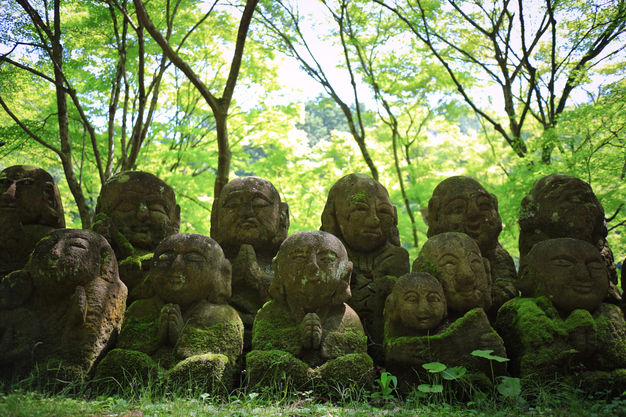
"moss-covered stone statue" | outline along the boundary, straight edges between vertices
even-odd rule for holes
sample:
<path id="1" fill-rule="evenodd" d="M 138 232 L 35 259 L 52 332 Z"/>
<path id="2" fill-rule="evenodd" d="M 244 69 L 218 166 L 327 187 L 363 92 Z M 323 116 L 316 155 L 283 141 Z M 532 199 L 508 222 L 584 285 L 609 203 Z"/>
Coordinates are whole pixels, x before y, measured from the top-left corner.
<path id="1" fill-rule="evenodd" d="M 65 221 L 62 203 L 58 188 L 52 176 L 44 170 L 33 166 L 21 165 L 15 165 L 0 171 L 0 279 L 8 273 L 23 269 L 38 241 L 46 235 L 56 229 L 65 228 Z"/>
<path id="2" fill-rule="evenodd" d="M 495 355 L 506 358 L 506 354 L 502 340 L 491 327 L 484 311 L 480 308 L 472 309 L 462 317 L 452 323 L 445 321 L 447 310 L 446 298 L 441 283 L 432 276 L 423 272 L 403 275 L 396 283 L 391 294 L 386 300 L 385 313 L 385 340 L 386 370 L 399 379 L 401 391 L 408 392 L 428 379 L 427 372 L 421 365 L 439 361 L 448 367 L 463 366 L 469 372 L 465 375 L 475 384 L 486 387 L 492 386 L 492 375 L 503 375 L 506 367 L 498 362 L 494 363 L 493 371 L 488 359 L 472 355 L 474 350 L 490 350 Z"/>
<path id="3" fill-rule="evenodd" d="M 381 184 L 364 174 L 350 174 L 337 181 L 330 190 L 322 216 L 321 230 L 337 236 L 344 244 L 354 268 L 351 285 L 352 297 L 348 303 L 357 313 L 362 321 L 369 340 L 368 352 L 377 363 L 384 363 L 384 353 L 382 349 L 384 334 L 384 324 L 383 313 L 385 300 L 390 293 L 394 282 L 389 276 L 398 277 L 410 272 L 409 256 L 407 251 L 400 246 L 397 213 L 390 200 L 387 190 Z"/>
<path id="4" fill-rule="evenodd" d="M 121 326 L 127 292 L 126 288 L 119 278 L 115 255 L 106 240 L 97 233 L 84 230 L 59 229 L 50 233 L 38 243 L 29 262 L 23 270 L 14 272 L 5 277 L 0 284 L 3 294 L 0 304 L 0 373 L 3 377 L 22 376 L 38 365 L 42 369 L 47 370 L 50 377 L 73 381 L 82 381 L 90 375 L 95 364 L 110 346 Z"/>
<path id="5" fill-rule="evenodd" d="M 479 247 L 473 239 L 462 233 L 449 232 L 436 235 L 426 241 L 413 265 L 413 272 L 425 272 L 431 274 L 441 282 L 446 298 L 450 322 L 458 319 L 474 308 L 481 308 L 488 311 L 492 304 L 491 280 L 488 260 L 482 257 Z"/>
<path id="6" fill-rule="evenodd" d="M 268 291 L 274 275 L 271 262 L 288 233 L 289 223 L 288 203 L 282 203 L 277 189 L 267 179 L 251 176 L 238 178 L 230 182 L 223 188 L 216 206 L 217 218 L 215 239 L 223 249 L 226 256 L 233 265 L 233 276 L 232 280 L 233 294 L 229 302 L 239 313 L 245 327 L 245 348 L 249 351 L 253 322 L 258 311 L 270 298 Z"/>
<path id="7" fill-rule="evenodd" d="M 518 282 L 523 297 L 508 302 L 499 311 L 496 328 L 503 339 L 511 360 L 510 369 L 513 374 L 536 381 L 549 381 L 558 376 L 578 385 L 589 392 L 600 390 L 616 390 L 621 393 L 626 387 L 626 343 L 625 324 L 622 312 L 616 305 L 601 303 L 608 290 L 608 272 L 602 256 L 595 246 L 585 241 L 566 238 L 560 238 L 538 242 L 521 261 Z"/>
<path id="8" fill-rule="evenodd" d="M 605 220 L 604 210 L 589 184 L 575 177 L 564 174 L 556 173 L 544 177 L 536 181 L 527 196 L 522 200 L 519 219 L 520 228 L 519 243 L 520 257 L 524 257 L 536 243 L 544 240 L 567 237 L 586 241 L 597 247 L 603 257 L 603 261 L 607 267 L 609 276 L 609 299 L 614 302 L 621 299 L 617 286 L 618 280 L 613 254 L 606 239 L 608 233 Z"/>
<path id="9" fill-rule="evenodd" d="M 466 234 L 476 241 L 483 257 L 489 260 L 493 284 L 491 288 L 492 294 L 492 308 L 486 312 L 494 318 L 501 304 L 518 295 L 515 286 L 516 272 L 513 260 L 506 250 L 498 243 L 498 237 L 502 229 L 502 223 L 498 210 L 498 201 L 496 195 L 489 193 L 477 180 L 463 176 L 453 176 L 442 181 L 435 189 L 428 205 L 428 230 L 427 234 L 429 238 L 445 232 L 457 232 Z"/>
<path id="10" fill-rule="evenodd" d="M 243 342 L 243 325 L 237 313 L 227 302 L 231 294 L 231 266 L 217 243 L 212 239 L 204 235 L 181 233 L 167 238 L 156 248 L 150 271 L 150 279 L 155 292 L 153 297 L 136 301 L 127 309 L 117 345 L 98 366 L 96 377 L 103 382 L 107 376 L 119 381 L 138 375 L 145 377 L 151 372 L 166 370 L 168 378 L 177 381 L 194 381 L 206 383 L 217 389 L 221 388 L 232 389 Z"/>
<path id="11" fill-rule="evenodd" d="M 373 360 L 367 355 L 367 342 L 359 317 L 345 302 L 350 298 L 350 276 L 352 265 L 342 244 L 335 236 L 319 231 L 296 232 L 283 242 L 276 258 L 274 268 L 276 275 L 270 289 L 273 300 L 267 303 L 258 313 L 253 328 L 252 352 L 247 355 L 247 368 L 251 385 L 271 385 L 282 382 L 285 377 L 298 389 L 322 388 L 338 383 L 344 386 L 357 382 L 367 387 L 372 383 L 371 369 Z"/>
<path id="12" fill-rule="evenodd" d="M 127 286 L 129 291 L 128 304 L 137 299 L 149 297 L 153 294 L 148 281 L 143 284 L 148 273 L 153 253 L 158 244 L 165 238 L 179 232 L 180 208 L 177 204 L 173 189 L 153 174 L 139 171 L 126 171 L 112 176 L 102 187 L 95 211 L 93 230 L 101 234 L 108 240 L 115 252 L 119 263 L 120 277 Z"/>

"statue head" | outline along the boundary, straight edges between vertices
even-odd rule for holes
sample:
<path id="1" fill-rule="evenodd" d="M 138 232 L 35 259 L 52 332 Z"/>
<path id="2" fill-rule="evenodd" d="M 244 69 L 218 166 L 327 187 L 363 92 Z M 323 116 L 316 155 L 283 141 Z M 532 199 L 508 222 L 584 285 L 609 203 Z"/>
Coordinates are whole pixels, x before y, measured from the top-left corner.
<path id="1" fill-rule="evenodd" d="M 38 243 L 29 262 L 25 268 L 32 278 L 35 291 L 50 300 L 61 299 L 71 296 L 77 286 L 83 286 L 98 278 L 113 284 L 119 281 L 117 262 L 113 251 L 104 237 L 97 233 L 88 230 L 74 229 L 57 229 L 46 236 Z"/>
<path id="2" fill-rule="evenodd" d="M 287 236 L 289 225 L 289 213 L 287 203 L 282 203 L 278 192 L 271 182 L 259 177 L 250 176 L 238 178 L 226 184 L 220 194 L 217 206 L 217 223 L 215 239 L 224 249 L 228 253 L 237 252 L 242 244 L 249 244 L 258 252 L 267 252 L 271 257 L 275 255 L 280 245 Z"/>
<path id="3" fill-rule="evenodd" d="M 468 236 L 460 233 L 449 232 L 434 236 L 426 241 L 413 265 L 413 272 L 421 271 L 430 273 L 441 282 L 446 296 L 448 309 L 457 313 L 464 313 L 474 308 L 482 308 L 486 310 L 490 308 L 492 303 L 491 294 L 491 281 L 489 261 L 481 256 L 481 252 L 476 242 Z"/>
<path id="4" fill-rule="evenodd" d="M 231 264 L 225 257 L 220 246 L 212 238 L 199 234 L 183 233 L 171 236 L 162 241 L 155 250 L 150 270 L 150 279 L 156 294 L 166 302 L 176 304 L 184 309 L 194 303 L 205 299 L 216 304 L 225 304 L 231 296 Z"/>
<path id="5" fill-rule="evenodd" d="M 399 233 L 397 226 L 397 212 L 390 200 L 387 190 L 381 184 L 364 174 L 349 174 L 336 182 L 330 190 L 322 215 L 322 225 L 320 230 L 333 234 L 342 240 L 347 247 L 362 253 L 370 253 L 384 246 L 388 241 L 397 246 L 400 246 Z"/>
<path id="6" fill-rule="evenodd" d="M 411 336 L 426 334 L 437 327 L 447 315 L 447 304 L 442 284 L 429 274 L 422 272 L 402 275 L 394 285 L 392 292 L 387 298 L 385 304 L 385 319 L 388 324 L 393 327 L 392 336 L 398 336 L 402 335 Z"/>
<path id="7" fill-rule="evenodd" d="M 490 193 L 477 181 L 471 178 L 463 176 L 453 176 L 442 181 L 435 189 L 428 205 L 428 220 L 429 228 L 427 234 L 429 238 L 442 233 L 449 232 L 463 233 L 475 240 L 483 254 L 497 247 L 499 233 L 502 231 L 502 223 L 498 210 L 498 201 L 495 195 Z"/>
<path id="8" fill-rule="evenodd" d="M 269 290 L 271 297 L 287 303 L 293 312 L 302 311 L 306 313 L 312 313 L 323 307 L 340 305 L 347 301 L 351 295 L 349 286 L 352 267 L 352 263 L 348 261 L 347 253 L 341 241 L 331 234 L 319 231 L 301 231 L 291 235 L 283 242 L 273 263 L 275 276 Z"/>
<path id="9" fill-rule="evenodd" d="M 590 243 L 580 240 L 568 238 L 560 238 L 542 241 L 536 244 L 520 262 L 518 284 L 522 297 L 531 297 L 548 296 L 558 310 L 568 313 L 576 309 L 583 309 L 591 312 L 595 310 L 607 294 L 609 286 L 608 271 L 598 249 Z"/>
<path id="10" fill-rule="evenodd" d="M 150 173 L 138 171 L 128 171 L 119 173 L 111 177 L 102 188 L 95 211 L 96 215 L 102 213 L 109 217 L 123 236 L 136 248 L 149 251 L 153 251 L 164 238 L 179 232 L 180 220 L 180 208 L 176 203 L 176 199 L 173 189 L 157 177 Z"/>
<path id="11" fill-rule="evenodd" d="M 6 216 L 10 213 L 15 213 L 19 219 L 22 225 L 29 225 L 36 224 L 49 226 L 53 228 L 65 228 L 64 214 L 61 197 L 57 186 L 51 175 L 43 169 L 26 165 L 16 165 L 7 168 L 0 172 L 0 216 Z"/>
<path id="12" fill-rule="evenodd" d="M 568 237 L 582 240 L 595 244 L 606 236 L 608 232 L 606 227 L 603 208 L 589 185 L 585 182 L 573 176 L 557 173 L 538 179 L 527 196 L 522 200 L 519 219 L 520 229 L 520 256 L 526 255 L 535 243 L 541 240 Z"/>

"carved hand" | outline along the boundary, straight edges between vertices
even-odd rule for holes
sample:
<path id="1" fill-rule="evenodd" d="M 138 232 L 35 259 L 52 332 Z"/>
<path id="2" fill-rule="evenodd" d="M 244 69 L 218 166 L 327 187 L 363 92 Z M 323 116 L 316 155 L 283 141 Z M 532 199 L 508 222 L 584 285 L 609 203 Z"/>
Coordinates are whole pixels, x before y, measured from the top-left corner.
<path id="1" fill-rule="evenodd" d="M 319 349 L 321 341 L 322 333 L 322 325 L 321 321 L 319 317 L 316 313 L 310 313 L 305 315 L 302 324 L 302 329 L 301 336 L 303 347 L 306 349 L 311 349 L 315 350 Z"/>
<path id="2" fill-rule="evenodd" d="M 165 344 L 176 345 L 184 326 L 182 315 L 179 305 L 175 304 L 166 304 L 161 311 L 161 314 L 159 328 L 159 334 L 158 339 L 161 344 Z"/>

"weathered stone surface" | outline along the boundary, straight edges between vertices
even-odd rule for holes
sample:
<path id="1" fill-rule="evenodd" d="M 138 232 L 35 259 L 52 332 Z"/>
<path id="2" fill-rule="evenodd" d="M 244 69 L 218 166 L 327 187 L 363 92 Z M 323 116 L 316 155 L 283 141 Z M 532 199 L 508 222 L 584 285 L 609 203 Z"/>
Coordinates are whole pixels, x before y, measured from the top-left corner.
<path id="1" fill-rule="evenodd" d="M 522 200 L 519 217 L 520 231 L 519 242 L 520 258 L 524 257 L 536 243 L 549 239 L 562 238 L 571 238 L 583 240 L 596 246 L 601 253 L 605 264 L 608 269 L 610 285 L 609 299 L 615 301 L 621 299 L 617 286 L 618 280 L 612 252 L 606 239 L 608 233 L 604 216 L 604 210 L 594 193 L 589 184 L 575 177 L 559 173 L 555 173 L 537 180 L 527 196 Z"/>
<path id="2" fill-rule="evenodd" d="M 465 234 L 452 232 L 448 232 L 433 236 L 426 241 L 413 265 L 413 272 L 419 271 L 429 273 L 441 282 L 446 297 L 448 311 L 452 321 L 474 308 L 482 308 L 488 311 L 492 304 L 491 280 L 488 260 L 482 257 L 479 247 L 473 239 Z"/>
<path id="3" fill-rule="evenodd" d="M 150 298 L 135 301 L 127 310 L 115 353 L 112 358 L 106 357 L 98 367 L 97 378 L 123 378 L 127 363 L 135 363 L 133 371 L 140 375 L 147 375 L 151 369 L 169 370 L 167 376 L 178 381 L 186 375 L 194 377 L 210 369 L 212 373 L 204 375 L 217 387 L 232 388 L 243 343 L 243 325 L 236 311 L 227 304 L 230 294 L 231 267 L 218 244 L 212 239 L 203 235 L 182 233 L 166 238 L 155 250 L 149 276 L 155 295 Z"/>
<path id="4" fill-rule="evenodd" d="M 495 376 L 505 375 L 506 367 L 503 363 L 495 362 L 491 363 L 488 359 L 471 355 L 474 350 L 491 350 L 493 355 L 506 358 L 507 356 L 502 340 L 491 326 L 483 309 L 478 308 L 471 310 L 436 334 L 393 337 L 393 326 L 388 326 L 389 332 L 385 338 L 386 370 L 398 378 L 400 391 L 409 392 L 422 382 L 430 380 L 422 365 L 434 362 L 439 362 L 449 367 L 462 366 L 467 369 L 466 379 L 470 380 L 475 386 L 484 388 L 492 386 L 492 371 Z"/>
<path id="5" fill-rule="evenodd" d="M 388 297 L 385 304 L 385 338 L 393 338 L 405 336 L 425 336 L 438 333 L 444 320 L 447 316 L 447 306 L 446 299 L 442 285 L 432 276 L 426 273 L 419 273 L 405 274 L 396 282 L 391 293 Z"/>
<path id="6" fill-rule="evenodd" d="M 38 241 L 53 230 L 66 227 L 62 203 L 58 188 L 52 176 L 44 170 L 33 166 L 17 165 L 6 168 L 0 174 L 0 279 L 12 271 L 21 270 L 26 264 Z"/>
<path id="7" fill-rule="evenodd" d="M 268 291 L 274 275 L 271 262 L 281 244 L 287 236 L 289 224 L 289 212 L 287 203 L 282 203 L 278 191 L 270 182 L 262 178 L 252 176 L 238 178 L 230 182 L 223 188 L 216 206 L 217 213 L 216 240 L 223 249 L 226 256 L 233 265 L 233 277 L 232 281 L 233 293 L 229 302 L 241 316 L 246 330 L 245 344 L 246 350 L 250 349 L 251 332 L 256 313 L 270 298 Z"/>
<path id="8" fill-rule="evenodd" d="M 486 312 L 495 317 L 497 310 L 503 303 L 518 295 L 515 287 L 516 273 L 514 262 L 509 254 L 498 242 L 498 237 L 502 229 L 502 223 L 498 210 L 498 201 L 496 196 L 490 193 L 477 181 L 471 178 L 462 176 L 454 176 L 442 181 L 435 189 L 428 205 L 428 224 L 429 228 L 427 234 L 429 238 L 445 232 L 457 232 L 467 234 L 477 243 L 483 256 L 489 260 L 493 284 L 491 288 L 492 296 L 492 308 Z"/>
<path id="9" fill-rule="evenodd" d="M 296 232 L 284 241 L 276 258 L 274 268 L 276 274 L 270 290 L 273 300 L 267 303 L 258 313 L 253 328 L 252 352 L 247 356 L 247 366 L 251 384 L 269 385 L 279 382 L 283 371 L 297 386 L 318 387 L 321 380 L 327 383 L 338 382 L 345 385 L 352 381 L 359 381 L 371 384 L 371 359 L 366 353 L 367 348 L 366 339 L 359 317 L 345 302 L 350 298 L 350 276 L 352 265 L 341 242 L 335 236 L 322 232 Z"/>
<path id="10" fill-rule="evenodd" d="M 1 285 L 14 285 L 26 292 L 19 294 L 22 301 L 19 307 L 12 305 L 0 312 L 0 328 L 2 332 L 2 341 L 0 345 L 0 362 L 3 376 L 27 373 L 37 363 L 45 368 L 51 362 L 55 362 L 57 367 L 69 369 L 68 374 L 77 379 L 85 378 L 91 371 L 94 364 L 109 347 L 121 326 L 127 290 L 119 278 L 115 255 L 106 240 L 96 233 L 84 230 L 59 229 L 44 237 L 37 245 L 31 259 L 23 271 L 12 273 L 2 281 Z"/>
<path id="11" fill-rule="evenodd" d="M 147 276 L 153 252 L 159 243 L 165 238 L 179 232 L 180 208 L 177 204 L 173 189 L 164 182 L 152 174 L 139 171 L 126 171 L 112 176 L 102 187 L 96 208 L 92 230 L 101 234 L 108 240 L 115 252 L 119 263 L 120 277 L 129 289 L 129 306 L 134 300 L 151 296 L 150 288 L 139 287 Z"/>
<path id="12" fill-rule="evenodd" d="M 626 337 L 623 313 L 617 306 L 601 303 L 608 290 L 608 272 L 598 249 L 592 244 L 579 240 L 560 238 L 537 243 L 521 261 L 519 283 L 523 297 L 506 303 L 499 311 L 496 328 L 504 340 L 508 353 L 512 360 L 510 370 L 516 375 L 538 381 L 549 381 L 560 375 L 574 384 L 585 381 L 586 385 L 581 389 L 599 389 L 597 383 L 607 378 L 607 373 L 614 373 L 615 379 L 604 388 L 624 390 L 626 386 L 621 369 L 626 368 Z"/>
<path id="13" fill-rule="evenodd" d="M 389 198 L 388 192 L 381 184 L 364 174 L 350 174 L 337 181 L 330 190 L 322 216 L 321 230 L 337 236 L 344 244 L 354 268 L 351 286 L 352 297 L 348 303 L 359 314 L 369 340 L 368 351 L 377 363 L 384 363 L 382 344 L 384 336 L 384 327 L 383 312 L 385 300 L 390 293 L 394 283 L 388 276 L 399 277 L 409 272 L 410 268 L 408 252 L 400 246 L 397 213 Z"/>

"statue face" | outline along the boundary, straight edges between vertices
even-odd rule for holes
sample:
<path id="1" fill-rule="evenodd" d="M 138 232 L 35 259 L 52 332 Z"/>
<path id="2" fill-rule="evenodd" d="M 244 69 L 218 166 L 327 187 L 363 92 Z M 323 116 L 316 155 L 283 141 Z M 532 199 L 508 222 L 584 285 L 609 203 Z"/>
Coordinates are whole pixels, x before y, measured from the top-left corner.
<path id="1" fill-rule="evenodd" d="M 536 295 L 544 295 L 550 297 L 555 307 L 560 310 L 568 312 L 578 309 L 594 311 L 608 292 L 608 272 L 598 249 L 588 242 L 566 238 L 562 238 L 544 241 L 536 244 L 524 261 L 527 266 L 524 274 L 534 280 Z"/>
<path id="2" fill-rule="evenodd" d="M 369 253 L 383 246 L 390 239 L 391 230 L 394 225 L 395 212 L 390 200 L 384 188 L 366 176 L 366 180 L 362 179 L 346 193 L 341 193 L 335 201 L 336 218 L 344 240 L 348 246 L 360 252 Z"/>
<path id="3" fill-rule="evenodd" d="M 72 294 L 76 286 L 84 284 L 100 276 L 102 271 L 101 258 L 101 250 L 104 246 L 108 246 L 102 237 L 96 233 L 85 230 L 59 229 L 41 240 L 34 250 L 30 263 L 26 267 L 32 276 L 35 287 L 48 296 L 68 296 Z M 109 247 L 110 254 L 113 253 Z"/>
<path id="4" fill-rule="evenodd" d="M 180 217 L 180 212 L 175 200 L 174 194 L 168 186 L 153 175 L 141 172 L 120 173 L 114 179 L 103 187 L 100 198 L 101 212 L 105 213 L 111 219 L 118 229 L 135 248 L 152 251 L 166 237 L 178 232 Z"/>
<path id="5" fill-rule="evenodd" d="M 430 213 L 429 219 L 431 223 L 428 233 L 428 237 L 445 232 L 457 232 L 466 234 L 476 241 L 482 251 L 486 252 L 496 246 L 498 237 L 502 229 L 501 219 L 497 210 L 497 201 L 476 181 L 470 178 L 462 177 L 452 177 L 440 183 L 432 197 L 440 202 L 437 213 Z"/>
<path id="6" fill-rule="evenodd" d="M 14 212 L 18 217 L 22 225 L 39 224 L 46 224 L 55 228 L 64 227 L 64 222 L 60 197 L 55 194 L 55 186 L 54 181 L 48 173 L 41 169 L 31 166 L 18 165 L 7 168 L 0 173 L 0 212 L 7 216 Z M 59 213 L 54 213 L 54 209 L 58 204 Z"/>
<path id="7" fill-rule="evenodd" d="M 277 191 L 269 181 L 256 177 L 242 177 L 228 183 L 223 189 L 220 195 L 219 202 L 217 241 L 224 247 L 238 247 L 244 244 L 249 244 L 258 249 L 272 241 L 279 231 L 280 225 L 280 199 Z"/>
<path id="8" fill-rule="evenodd" d="M 318 309 L 333 304 L 333 297 L 344 297 L 337 292 L 346 291 L 349 284 L 349 275 L 353 265 L 348 261 L 345 249 L 340 241 L 334 236 L 324 232 L 310 231 L 308 232 L 297 232 L 287 238 L 281 246 L 276 259 L 275 267 L 276 275 L 275 279 L 284 285 L 287 301 L 292 309 L 295 306 L 308 312 L 314 312 Z"/>
<path id="9" fill-rule="evenodd" d="M 491 306 L 490 289 L 490 279 L 485 268 L 480 250 L 475 242 L 467 236 L 456 233 L 445 233 L 431 238 L 424 246 L 421 252 L 427 259 L 434 263 L 435 267 L 441 274 L 441 281 L 446 297 L 449 309 L 460 313 L 464 313 L 478 307 L 487 309 Z"/>
<path id="10" fill-rule="evenodd" d="M 396 314 L 398 315 L 403 326 L 407 330 L 422 333 L 435 328 L 442 321 L 446 314 L 446 300 L 442 286 L 435 278 L 425 274 L 412 275 L 407 275 L 408 279 L 400 279 L 396 284 L 393 291 L 396 295 Z"/>
<path id="11" fill-rule="evenodd" d="M 230 275 L 223 270 L 222 265 L 226 262 L 222 250 L 214 240 L 202 235 L 194 234 L 177 234 L 164 240 L 156 249 L 150 271 L 150 277 L 157 295 L 167 302 L 177 304 L 184 308 L 193 303 L 207 298 L 226 284 L 230 287 Z"/>

